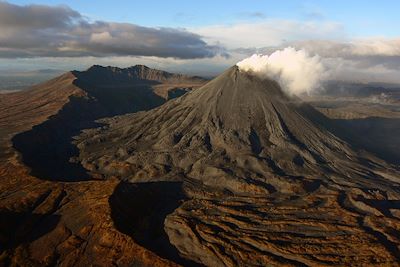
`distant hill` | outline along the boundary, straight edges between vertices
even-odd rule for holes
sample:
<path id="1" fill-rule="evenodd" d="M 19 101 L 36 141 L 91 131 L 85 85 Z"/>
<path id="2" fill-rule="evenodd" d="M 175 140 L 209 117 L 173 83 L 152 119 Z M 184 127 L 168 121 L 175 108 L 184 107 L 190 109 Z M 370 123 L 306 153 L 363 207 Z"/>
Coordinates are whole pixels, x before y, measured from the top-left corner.
<path id="1" fill-rule="evenodd" d="M 51 69 L 41 69 L 43 70 L 25 71 L 0 71 L 0 93 L 5 93 L 20 90 L 28 89 L 29 87 L 39 83 L 41 83 L 60 75 L 66 71 Z"/>
<path id="2" fill-rule="evenodd" d="M 400 98 L 400 84 L 376 83 L 366 83 L 350 82 L 340 81 L 330 80 L 332 81 L 327 81 L 322 84 L 322 90 L 317 91 L 316 94 L 319 95 L 338 97 L 369 97 L 382 94 L 395 95 Z"/>

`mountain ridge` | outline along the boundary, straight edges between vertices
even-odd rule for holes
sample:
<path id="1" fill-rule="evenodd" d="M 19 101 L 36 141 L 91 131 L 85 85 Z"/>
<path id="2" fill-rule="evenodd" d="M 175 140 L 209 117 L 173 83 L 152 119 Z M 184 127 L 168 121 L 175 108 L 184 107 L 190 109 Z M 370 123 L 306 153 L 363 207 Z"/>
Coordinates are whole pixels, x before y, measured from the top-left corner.
<path id="1" fill-rule="evenodd" d="M 82 72 L 78 71 L 73 71 L 73 74 L 79 78 L 83 78 L 90 77 L 90 75 L 95 75 L 103 81 L 107 81 L 107 83 L 116 82 L 130 82 L 139 81 L 170 82 L 168 83 L 181 82 L 192 82 L 196 81 L 200 82 L 204 82 L 205 79 L 198 76 L 190 76 L 182 74 L 178 74 L 172 73 L 165 71 L 150 68 L 144 65 L 135 65 L 130 67 L 124 68 L 109 66 L 93 65 L 86 70 Z"/>

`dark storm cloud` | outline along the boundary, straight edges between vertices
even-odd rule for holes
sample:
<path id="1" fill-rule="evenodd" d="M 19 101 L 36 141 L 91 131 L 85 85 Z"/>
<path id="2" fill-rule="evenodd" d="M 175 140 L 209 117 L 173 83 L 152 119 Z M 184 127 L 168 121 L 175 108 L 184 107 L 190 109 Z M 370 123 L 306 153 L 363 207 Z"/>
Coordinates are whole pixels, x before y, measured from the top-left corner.
<path id="1" fill-rule="evenodd" d="M 212 57 L 219 54 L 227 57 L 225 50 L 219 46 L 208 45 L 199 35 L 181 29 L 145 27 L 127 23 L 117 23 L 101 21 L 91 22 L 79 13 L 65 6 L 54 6 L 34 5 L 20 6 L 0 1 L 0 57 L 7 58 L 44 57 L 115 56 L 123 55 L 169 57 L 185 59 Z"/>
<path id="2" fill-rule="evenodd" d="M 4 2 L 0 2 L 0 24 L 2 27 L 29 28 L 53 28 L 65 27 L 77 19 L 82 19 L 81 15 L 77 12 L 65 6 L 50 7 L 41 5 L 18 6 Z"/>

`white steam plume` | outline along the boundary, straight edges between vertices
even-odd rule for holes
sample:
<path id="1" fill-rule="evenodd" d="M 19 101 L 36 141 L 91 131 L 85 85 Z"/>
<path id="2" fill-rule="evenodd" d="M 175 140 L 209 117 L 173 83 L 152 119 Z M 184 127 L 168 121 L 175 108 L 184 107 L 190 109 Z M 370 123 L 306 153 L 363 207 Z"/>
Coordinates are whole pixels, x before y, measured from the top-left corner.
<path id="1" fill-rule="evenodd" d="M 291 47 L 289 47 L 282 50 L 278 50 L 270 55 L 260 55 L 256 54 L 239 62 L 236 64 L 242 72 L 243 71 L 250 72 L 262 78 L 270 78 L 278 81 L 284 90 L 291 94 L 295 94 L 310 93 L 318 88 L 322 79 L 326 76 L 326 71 L 319 56 L 311 56 L 304 50 L 297 50 Z"/>

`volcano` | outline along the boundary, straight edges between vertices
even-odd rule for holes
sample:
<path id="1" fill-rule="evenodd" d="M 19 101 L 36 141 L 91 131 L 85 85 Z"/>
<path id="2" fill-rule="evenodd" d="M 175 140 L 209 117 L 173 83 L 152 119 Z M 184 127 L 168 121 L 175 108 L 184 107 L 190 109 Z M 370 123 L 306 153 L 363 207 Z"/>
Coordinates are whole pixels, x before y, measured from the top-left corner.
<path id="1" fill-rule="evenodd" d="M 147 112 L 141 112 L 100 120 L 105 126 L 84 131 L 75 141 L 80 151 L 79 158 L 82 164 L 93 176 L 104 179 L 117 178 L 122 181 L 110 200 L 115 224 L 133 239 L 162 257 L 184 264 L 184 260 L 208 266 L 325 265 L 371 264 L 372 263 L 394 265 L 400 260 L 399 248 L 400 240 L 395 232 L 395 221 L 400 220 L 400 179 L 399 170 L 366 152 L 357 150 L 334 134 L 343 131 L 313 108 L 296 97 L 286 95 L 276 81 L 259 78 L 234 66 L 202 87 Z"/>

